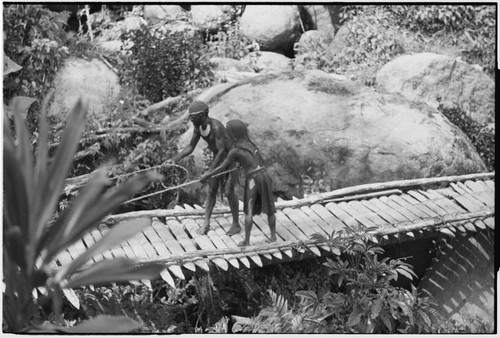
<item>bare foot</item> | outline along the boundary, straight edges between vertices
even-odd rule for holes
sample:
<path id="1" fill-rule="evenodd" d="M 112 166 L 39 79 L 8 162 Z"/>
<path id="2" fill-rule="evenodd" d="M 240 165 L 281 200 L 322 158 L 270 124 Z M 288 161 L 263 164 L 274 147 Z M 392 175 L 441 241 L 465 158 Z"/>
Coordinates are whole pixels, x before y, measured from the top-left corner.
<path id="1" fill-rule="evenodd" d="M 268 243 L 276 242 L 276 237 L 274 237 L 276 236 L 272 237 L 269 239 L 265 241 Z"/>
<path id="2" fill-rule="evenodd" d="M 197 230 L 197 233 L 201 235 L 206 235 L 208 232 L 210 228 L 208 225 L 207 227 L 203 227 Z"/>
<path id="3" fill-rule="evenodd" d="M 241 227 L 239 225 L 235 225 L 233 224 L 229 230 L 228 230 L 226 234 L 229 236 L 235 235 L 236 234 L 240 232 L 241 231 Z"/>
<path id="4" fill-rule="evenodd" d="M 250 243 L 246 241 L 241 241 L 238 245 L 239 247 L 248 246 Z"/>

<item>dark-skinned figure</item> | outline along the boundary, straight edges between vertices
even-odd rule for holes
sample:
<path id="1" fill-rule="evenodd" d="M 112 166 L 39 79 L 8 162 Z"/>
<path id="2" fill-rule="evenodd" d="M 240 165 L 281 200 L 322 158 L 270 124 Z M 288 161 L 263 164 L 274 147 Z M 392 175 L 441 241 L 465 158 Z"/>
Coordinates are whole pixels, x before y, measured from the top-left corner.
<path id="1" fill-rule="evenodd" d="M 276 241 L 276 221 L 275 214 L 276 212 L 274 198 L 272 190 L 272 181 L 263 164 L 263 160 L 256 145 L 249 139 L 247 126 L 240 120 L 231 120 L 226 125 L 226 132 L 228 136 L 232 141 L 233 146 L 222 163 L 218 167 L 203 174 L 200 179 L 203 182 L 207 181 L 212 176 L 223 171 L 238 162 L 245 173 L 244 205 L 245 221 L 245 239 L 237 245 L 242 246 L 246 246 L 250 245 L 250 237 L 253 220 L 253 216 L 263 213 L 267 214 L 270 231 L 270 242 Z"/>
<path id="2" fill-rule="evenodd" d="M 197 100 L 192 102 L 189 108 L 189 117 L 194 126 L 193 134 L 188 145 L 183 149 L 173 158 L 164 163 L 166 164 L 174 163 L 184 158 L 192 153 L 201 138 L 206 141 L 208 148 L 213 154 L 213 160 L 208 170 L 212 170 L 222 162 L 227 154 L 231 146 L 228 142 L 223 124 L 219 120 L 209 117 L 209 108 L 207 104 Z M 228 235 L 233 235 L 239 232 L 241 229 L 238 222 L 238 201 L 235 192 L 235 185 L 237 181 L 237 172 L 232 170 L 229 174 L 211 178 L 202 183 L 208 183 L 208 193 L 205 205 L 205 214 L 203 227 L 198 230 L 199 234 L 206 235 L 210 228 L 210 220 L 213 209 L 215 205 L 218 189 L 225 190 L 227 197 L 233 220 L 231 228 L 227 232 Z M 230 169 L 234 168 L 233 165 Z"/>

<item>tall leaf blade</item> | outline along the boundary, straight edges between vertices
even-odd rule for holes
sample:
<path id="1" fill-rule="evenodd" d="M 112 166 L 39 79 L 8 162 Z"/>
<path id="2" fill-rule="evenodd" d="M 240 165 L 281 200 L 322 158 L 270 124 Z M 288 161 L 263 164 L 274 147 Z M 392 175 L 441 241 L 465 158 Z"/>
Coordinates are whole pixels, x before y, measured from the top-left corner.
<path id="1" fill-rule="evenodd" d="M 70 206 L 66 208 L 50 228 L 42 237 L 37 248 L 37 253 L 43 252 L 44 256 L 44 262 L 48 263 L 57 252 L 69 245 L 68 241 L 72 238 L 77 237 L 76 235 L 79 230 L 75 230 L 75 228 L 80 228 L 81 218 L 88 218 L 90 209 L 98 203 L 101 194 L 104 188 L 109 184 L 110 180 L 107 176 L 104 169 L 99 169 L 92 177 L 89 183 L 83 187 L 74 200 L 72 200 Z M 81 229 L 85 232 L 90 229 Z M 95 223 L 90 223 L 94 227 Z"/>
<path id="2" fill-rule="evenodd" d="M 136 261 L 126 258 L 115 258 L 117 259 L 99 261 L 81 272 L 71 277 L 66 285 L 63 286 L 66 288 L 73 288 L 90 284 L 99 284 L 113 282 L 148 279 L 154 279 L 158 277 L 160 273 L 165 267 L 165 265 L 158 263 L 153 263 L 140 266 L 136 266 Z"/>
<path id="3" fill-rule="evenodd" d="M 40 225 L 44 225 L 50 218 L 58 204 L 60 198 L 60 194 L 62 190 L 76 151 L 78 146 L 81 135 L 85 127 L 86 113 L 86 105 L 79 99 L 73 109 L 69 116 L 63 137 L 57 150 L 54 160 L 49 169 L 49 174 L 44 184 L 43 189 L 47 197 L 43 210 L 38 210 L 38 215 L 37 219 Z M 37 230 L 37 238 L 40 238 L 43 228 L 39 227 Z"/>
<path id="4" fill-rule="evenodd" d="M 65 277 L 72 274 L 75 271 L 96 255 L 117 245 L 141 231 L 151 224 L 151 218 L 142 218 L 140 219 L 134 219 L 117 224 L 110 229 L 99 241 L 89 248 L 76 259 L 68 265 L 61 267 L 55 276 L 55 280 L 61 280 Z"/>

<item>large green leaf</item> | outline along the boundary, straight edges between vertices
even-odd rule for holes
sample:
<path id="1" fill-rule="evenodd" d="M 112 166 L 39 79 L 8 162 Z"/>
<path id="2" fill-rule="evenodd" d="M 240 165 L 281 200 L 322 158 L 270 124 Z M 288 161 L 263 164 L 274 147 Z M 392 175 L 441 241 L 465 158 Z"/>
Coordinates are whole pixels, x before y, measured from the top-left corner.
<path id="1" fill-rule="evenodd" d="M 62 190 L 80 140 L 81 135 L 85 127 L 85 122 L 87 110 L 81 99 L 79 99 L 69 115 L 63 137 L 57 150 L 53 161 L 48 170 L 48 174 L 46 178 L 42 189 L 45 193 L 46 199 L 43 208 L 38 210 L 36 220 L 41 225 L 45 225 L 53 214 L 60 199 L 60 194 Z M 43 229 L 37 228 L 36 232 L 40 237 Z"/>
<path id="2" fill-rule="evenodd" d="M 160 263 L 152 263 L 138 266 L 136 261 L 126 258 L 118 258 L 110 260 L 103 260 L 96 263 L 71 277 L 67 283 L 62 286 L 66 288 L 72 288 L 92 284 L 99 284 L 113 282 L 148 279 L 153 279 L 157 278 L 162 270 L 165 269 L 165 265 Z"/>
<path id="3" fill-rule="evenodd" d="M 81 267 L 93 257 L 98 254 L 104 251 L 112 248 L 141 231 L 151 224 L 151 218 L 142 218 L 140 219 L 134 219 L 114 225 L 99 241 L 89 248 L 73 261 L 69 264 L 60 268 L 54 278 L 56 281 L 60 281 L 67 276 L 71 275 L 75 271 Z"/>
<path id="4" fill-rule="evenodd" d="M 110 180 L 106 175 L 105 168 L 98 169 L 88 184 L 84 186 L 74 200 L 71 201 L 70 206 L 66 208 L 50 228 L 43 236 L 38 245 L 37 252 L 43 254 L 45 264 L 48 264 L 55 254 L 69 245 L 74 238 L 79 238 L 90 229 L 83 227 L 82 218 L 88 218 L 90 208 L 98 202 L 104 188 L 109 184 Z M 88 226 L 95 227 L 96 223 L 88 223 Z"/>

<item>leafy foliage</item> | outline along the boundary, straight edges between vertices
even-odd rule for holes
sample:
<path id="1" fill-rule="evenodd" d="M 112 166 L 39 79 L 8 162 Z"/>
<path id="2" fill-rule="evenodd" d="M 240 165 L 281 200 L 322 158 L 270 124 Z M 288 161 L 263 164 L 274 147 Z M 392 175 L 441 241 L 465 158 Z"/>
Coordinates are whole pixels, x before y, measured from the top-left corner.
<path id="1" fill-rule="evenodd" d="M 496 7 L 493 5 L 483 5 L 479 6 L 471 5 L 432 5 L 428 6 L 410 5 L 402 6 L 386 6 L 388 10 L 395 14 L 397 20 L 401 26 L 426 35 L 442 35 L 446 33 L 450 33 L 452 43 L 456 45 L 460 42 L 467 42 L 471 46 L 464 51 L 464 56 L 472 63 L 479 63 L 485 67 L 487 73 L 494 77 L 495 70 L 496 22 Z"/>
<path id="2" fill-rule="evenodd" d="M 235 22 L 235 24 L 228 26 L 225 31 L 219 31 L 215 34 L 207 36 L 206 40 L 206 44 L 208 48 L 208 54 L 210 58 L 213 57 L 230 58 L 238 60 L 245 56 L 255 49 L 255 47 L 251 41 L 240 33 L 239 24 Z"/>
<path id="3" fill-rule="evenodd" d="M 299 303 L 293 307 L 289 307 L 287 300 L 271 291 L 271 305 L 261 310 L 257 316 L 251 318 L 234 316 L 233 332 L 287 333 L 410 333 L 437 332 L 439 313 L 433 308 L 430 299 L 419 297 L 416 287 L 412 287 L 411 291 L 391 285 L 391 281 L 397 280 L 398 276 L 402 275 L 412 279 L 415 275 L 410 265 L 398 259 L 378 258 L 383 252 L 382 248 L 374 243 L 369 233 L 372 229 L 361 226 L 357 228 L 350 228 L 332 233 L 328 238 L 316 233 L 311 239 L 327 243 L 335 255 L 334 259 L 328 258 L 324 264 L 329 270 L 329 274 L 336 281 L 337 292 L 327 291 L 321 294 L 308 290 L 299 291 L 295 294 L 299 299 Z"/>
<path id="4" fill-rule="evenodd" d="M 205 87 L 211 83 L 213 76 L 208 62 L 205 48 L 201 40 L 187 31 L 171 32 L 165 31 L 158 28 L 131 31 L 123 33 L 121 38 L 125 45 L 125 57 L 120 61 L 119 72 L 121 82 L 127 86 L 136 87 L 139 94 L 153 102 L 158 102 L 170 96 L 176 96 L 194 89 Z"/>
<path id="5" fill-rule="evenodd" d="M 495 135 L 494 130 L 492 131 L 482 126 L 467 115 L 463 110 L 458 107 L 446 107 L 440 104 L 437 109 L 442 113 L 455 125 L 460 128 L 471 141 L 489 170 L 494 172 L 495 168 Z"/>
<path id="6" fill-rule="evenodd" d="M 150 220 L 134 220 L 116 225 L 92 246 L 71 262 L 54 269 L 53 261 L 57 254 L 82 238 L 106 215 L 127 199 L 130 195 L 146 186 L 155 177 L 149 174 L 140 175 L 128 181 L 112 191 L 102 194 L 103 188 L 110 183 L 103 170 L 98 171 L 90 182 L 58 217 L 54 217 L 64 183 L 85 124 L 86 106 L 79 100 L 69 116 L 64 136 L 54 156 L 49 159 L 48 144 L 48 128 L 46 118 L 48 98 L 42 107 L 37 150 L 33 152 L 29 135 L 20 113 L 14 113 L 15 137 L 8 128 L 10 124 L 4 114 L 4 198 L 3 227 L 3 270 L 5 287 L 3 314 L 7 332 L 19 332 L 26 329 L 37 308 L 33 295 L 34 288 L 42 287 L 49 291 L 56 317 L 60 317 L 60 309 L 63 290 L 84 285 L 134 279 L 151 278 L 158 275 L 163 268 L 159 265 L 136 266 L 133 260 L 119 258 L 86 265 L 93 256 L 113 247 L 149 225 Z M 100 317 L 80 327 L 75 327 L 73 332 L 89 327 L 99 332 L 110 329 Z M 36 330 L 56 331 L 60 330 L 52 327 L 43 327 Z M 19 109 L 14 98 L 12 107 L 15 112 Z"/>
<path id="7" fill-rule="evenodd" d="M 48 91 L 47 83 L 51 83 L 64 58 L 69 55 L 68 48 L 64 46 L 66 36 L 64 30 L 68 16 L 67 12 L 57 13 L 53 12 L 40 5 L 11 4 L 4 6 L 4 53 L 23 68 L 18 72 L 7 75 L 4 79 L 4 99 L 8 101 L 15 96 L 26 96 L 38 98 L 42 98 Z"/>

